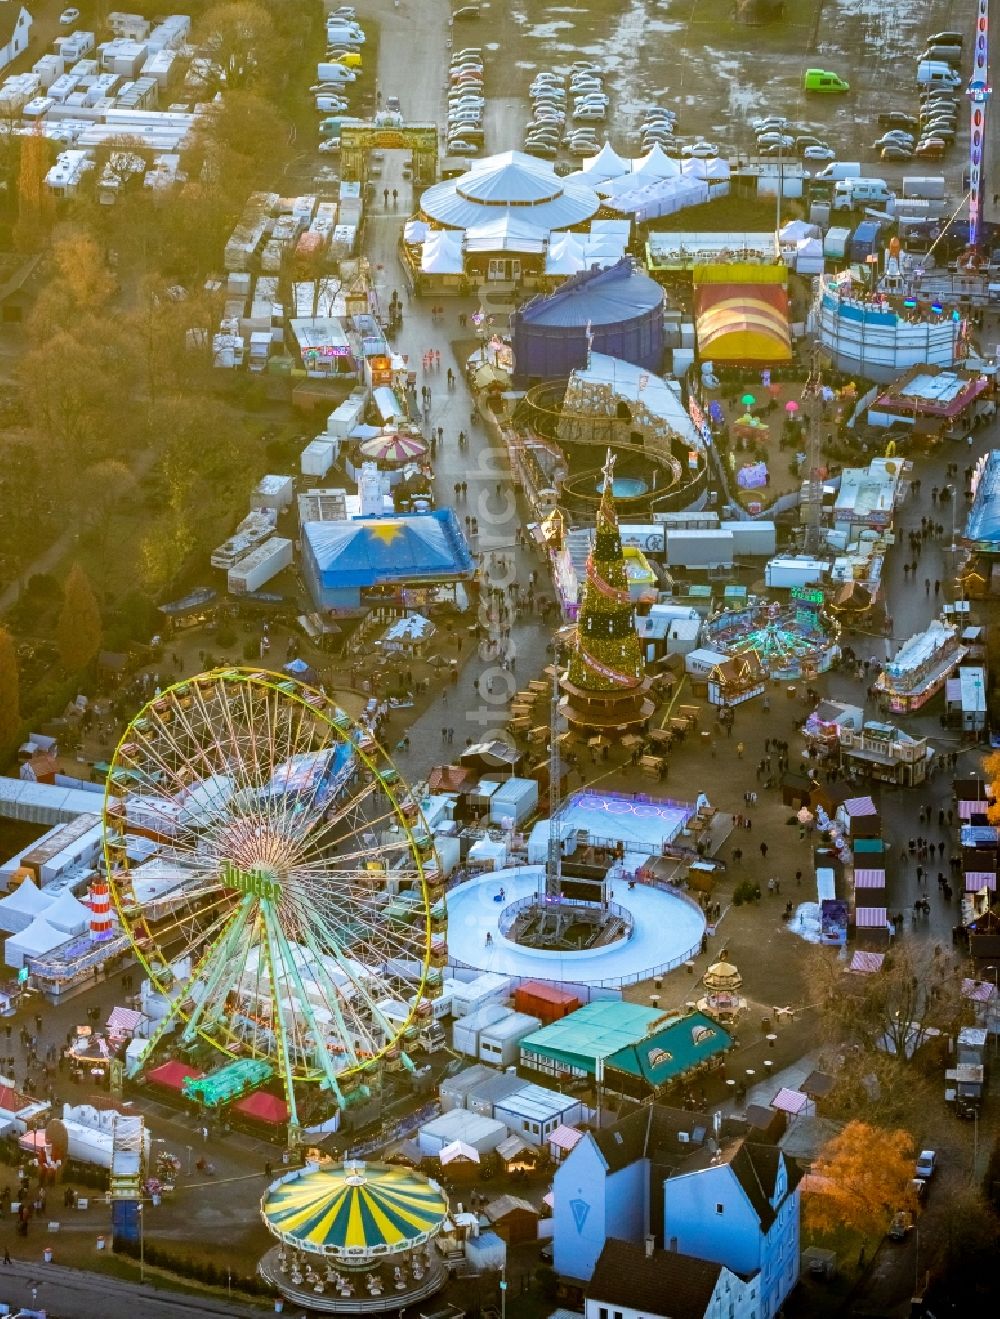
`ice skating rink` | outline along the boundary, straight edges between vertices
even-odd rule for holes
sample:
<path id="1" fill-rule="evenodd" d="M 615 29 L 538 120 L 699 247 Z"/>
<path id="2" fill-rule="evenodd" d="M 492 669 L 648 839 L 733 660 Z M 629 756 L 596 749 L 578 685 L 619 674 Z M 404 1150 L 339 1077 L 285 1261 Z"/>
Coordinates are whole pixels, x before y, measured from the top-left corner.
<path id="1" fill-rule="evenodd" d="M 637 981 L 686 957 L 698 948 L 706 924 L 699 907 L 680 896 L 638 883 L 631 891 L 625 883 L 614 887 L 612 902 L 631 911 L 635 927 L 630 939 L 594 950 L 569 953 L 527 948 L 513 943 L 499 934 L 498 923 L 502 911 L 512 902 L 537 893 L 545 868 L 535 865 L 492 872 L 457 886 L 448 893 L 448 941 L 450 958 L 466 966 L 514 976 L 589 984 L 617 985 Z M 492 935 L 492 945 L 486 946 L 486 934 Z M 505 898 L 498 899 L 502 887 Z"/>

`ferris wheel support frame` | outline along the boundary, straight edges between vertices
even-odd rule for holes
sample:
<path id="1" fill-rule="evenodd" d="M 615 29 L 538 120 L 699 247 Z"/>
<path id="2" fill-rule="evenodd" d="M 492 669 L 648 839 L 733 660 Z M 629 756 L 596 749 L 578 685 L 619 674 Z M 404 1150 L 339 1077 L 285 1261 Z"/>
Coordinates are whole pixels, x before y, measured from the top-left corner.
<path id="1" fill-rule="evenodd" d="M 430 947 L 439 930 L 435 908 L 444 900 L 441 876 L 431 884 L 426 867 L 426 834 L 411 816 L 413 805 L 384 747 L 351 733 L 351 722 L 327 696 L 269 671 L 224 667 L 180 681 L 160 691 L 128 725 L 118 742 L 104 794 L 105 854 L 115 907 L 153 989 L 167 1000 L 167 1010 L 150 1039 L 146 1055 L 150 1058 L 179 1019 L 184 1023 L 180 1038 L 186 1046 L 202 1038 L 232 1062 L 241 1052 L 213 1034 L 226 1010 L 220 999 L 227 973 L 251 933 L 248 917 L 254 914 L 258 955 L 266 964 L 272 1008 L 270 1019 L 258 1018 L 270 1043 L 288 1103 L 290 1144 L 301 1138 L 295 1086 L 314 1085 L 331 1093 L 341 1111 L 346 1103 L 341 1077 L 362 1075 L 384 1063 L 416 1070 L 403 1045 L 429 992 Z M 331 955 L 350 981 L 355 973 L 352 957 L 342 944 L 324 953 L 316 926 L 304 921 L 294 936 L 310 953 L 349 1067 L 337 1069 L 341 1050 L 329 1048 L 307 995 L 297 958 L 277 916 L 280 894 L 270 891 L 268 874 L 242 871 L 227 862 L 201 895 L 210 897 L 217 889 L 242 891 L 243 901 L 212 917 L 202 933 L 208 937 L 191 960 L 191 974 L 177 976 L 168 943 L 156 942 L 127 882 L 129 867 L 125 846 L 129 827 L 124 805 L 132 788 L 137 761 L 133 739 L 157 767 L 172 778 L 169 763 L 149 734 L 169 736 L 170 721 L 163 717 L 162 699 L 184 700 L 172 712 L 191 745 L 187 763 L 209 780 L 218 772 L 216 763 L 196 745 L 200 729 L 213 718 L 212 701 L 218 701 L 232 742 L 241 746 L 248 734 L 235 726 L 225 692 L 238 682 L 249 685 L 247 711 L 254 716 L 258 686 L 277 699 L 299 707 L 297 713 L 330 728 L 330 745 L 349 743 L 356 766 L 372 776 L 351 802 L 330 818 L 335 825 L 373 794 L 383 799 L 399 833 L 398 845 L 410 851 L 413 881 L 425 904 L 416 926 L 417 942 L 413 949 L 382 947 L 377 965 L 386 974 L 396 958 L 416 959 L 411 1013 L 402 1025 L 388 1020 L 378 1008 L 378 994 L 364 981 L 354 984 L 371 1022 L 380 1027 L 359 1056 L 357 1042 L 339 1000 L 338 984 L 326 959 Z M 279 975 L 293 991 L 296 1011 L 316 1044 L 308 1071 L 293 1052 L 279 990 Z M 363 869 L 372 847 L 359 831 L 359 844 L 343 858 Z M 187 939 L 183 917 L 170 927 Z M 220 899 L 215 896 L 204 910 L 211 912 Z M 289 742 L 281 754 L 292 754 Z"/>

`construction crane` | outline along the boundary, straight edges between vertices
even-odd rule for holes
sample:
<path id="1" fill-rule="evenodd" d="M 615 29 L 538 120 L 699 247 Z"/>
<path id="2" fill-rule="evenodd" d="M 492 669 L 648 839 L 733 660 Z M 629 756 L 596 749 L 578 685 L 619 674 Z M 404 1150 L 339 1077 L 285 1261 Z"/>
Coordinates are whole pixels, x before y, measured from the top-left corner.
<path id="1" fill-rule="evenodd" d="M 986 136 L 987 109 L 992 90 L 989 81 L 989 0 L 978 0 L 972 75 L 966 93 L 970 103 L 969 249 L 974 252 L 980 242 L 982 222 L 982 205 L 984 152 Z"/>

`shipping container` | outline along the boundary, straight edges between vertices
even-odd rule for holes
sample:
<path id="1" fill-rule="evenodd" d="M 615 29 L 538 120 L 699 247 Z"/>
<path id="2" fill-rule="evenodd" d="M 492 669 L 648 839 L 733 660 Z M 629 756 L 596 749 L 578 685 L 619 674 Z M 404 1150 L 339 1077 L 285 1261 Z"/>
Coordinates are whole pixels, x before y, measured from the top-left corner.
<path id="1" fill-rule="evenodd" d="M 511 1010 L 507 1015 L 479 1030 L 479 1049 L 478 1054 L 480 1061 L 503 1067 L 515 1064 L 519 1056 L 521 1040 L 541 1027 L 542 1023 L 538 1017 Z"/>
<path id="2" fill-rule="evenodd" d="M 509 1015 L 510 1009 L 496 1001 L 488 1003 L 455 1021 L 453 1027 L 453 1047 L 456 1053 L 463 1054 L 475 1058 L 479 1055 L 480 1032 L 484 1029 Z"/>
<path id="3" fill-rule="evenodd" d="M 845 259 L 847 255 L 847 249 L 851 232 L 849 228 L 843 227 L 834 227 L 828 230 L 824 238 L 824 256 L 833 261 L 840 261 Z"/>
<path id="4" fill-rule="evenodd" d="M 849 246 L 849 252 L 851 263 L 866 263 L 867 258 L 875 254 L 878 246 L 881 229 L 881 224 L 878 220 L 868 219 L 859 224 L 852 235 Z"/>
<path id="5" fill-rule="evenodd" d="M 776 550 L 776 524 L 770 520 L 735 520 L 722 522 L 720 529 L 731 533 L 734 541 L 733 552 L 736 557 L 772 557 Z"/>
<path id="6" fill-rule="evenodd" d="M 666 548 L 666 559 L 668 566 L 690 568 L 727 568 L 733 566 L 734 540 L 732 533 L 720 530 L 701 530 L 667 531 L 665 536 Z"/>
<path id="7" fill-rule="evenodd" d="M 447 1145 L 459 1140 L 477 1150 L 481 1155 L 493 1151 L 509 1133 L 505 1125 L 492 1119 L 460 1109 L 453 1109 L 423 1125 L 418 1132 L 418 1144 L 422 1154 L 431 1157 L 437 1155 Z"/>
<path id="8" fill-rule="evenodd" d="M 300 457 L 300 469 L 303 476 L 325 477 L 332 466 L 336 455 L 336 445 L 333 440 L 317 437 L 308 444 L 303 450 Z"/>
<path id="9" fill-rule="evenodd" d="M 538 780 L 515 777 L 504 781 L 490 798 L 489 807 L 490 822 L 503 827 L 518 827 L 538 810 Z"/>
<path id="10" fill-rule="evenodd" d="M 567 1015 L 581 1006 L 580 999 L 569 991 L 552 984 L 537 980 L 522 982 L 514 992 L 514 1005 L 517 1011 L 531 1014 L 538 1017 L 544 1024 L 548 1024 Z"/>
<path id="11" fill-rule="evenodd" d="M 946 195 L 946 182 L 944 176 L 923 176 L 903 177 L 902 194 L 904 198 L 921 198 L 931 200 L 943 200 Z"/>
<path id="12" fill-rule="evenodd" d="M 806 586 L 821 582 L 828 572 L 828 563 L 807 556 L 791 556 L 772 559 L 767 565 L 765 571 L 765 581 L 768 589 L 786 589 L 801 586 Z"/>
<path id="13" fill-rule="evenodd" d="M 464 1016 L 486 1003 L 504 1001 L 508 998 L 512 990 L 512 977 L 490 972 L 483 972 L 470 981 L 456 984 L 453 1000 L 453 1011 L 456 1018 Z"/>

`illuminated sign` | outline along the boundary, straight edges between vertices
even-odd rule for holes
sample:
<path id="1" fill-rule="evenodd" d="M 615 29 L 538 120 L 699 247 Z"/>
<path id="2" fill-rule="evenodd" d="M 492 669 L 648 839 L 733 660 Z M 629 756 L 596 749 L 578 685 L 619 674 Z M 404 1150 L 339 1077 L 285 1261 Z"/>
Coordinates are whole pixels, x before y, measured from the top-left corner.
<path id="1" fill-rule="evenodd" d="M 814 588 L 804 587 L 793 587 L 790 593 L 791 599 L 804 604 L 815 606 L 821 606 L 823 603 L 823 592 Z"/>
<path id="2" fill-rule="evenodd" d="M 360 149 L 365 150 L 407 150 L 437 154 L 438 132 L 435 126 L 426 125 L 397 128 L 366 125 L 342 125 L 340 142 L 342 150 Z"/>
<path id="3" fill-rule="evenodd" d="M 242 870 L 229 860 L 223 860 L 221 875 L 223 885 L 227 888 L 245 895 L 267 900 L 278 900 L 281 895 L 281 886 L 273 874 L 256 869 Z"/>

